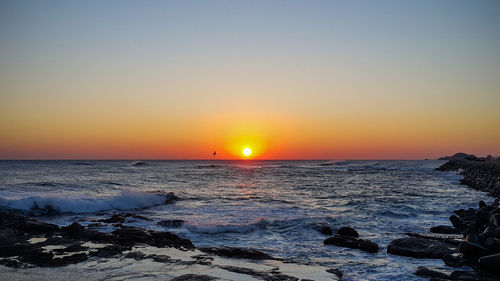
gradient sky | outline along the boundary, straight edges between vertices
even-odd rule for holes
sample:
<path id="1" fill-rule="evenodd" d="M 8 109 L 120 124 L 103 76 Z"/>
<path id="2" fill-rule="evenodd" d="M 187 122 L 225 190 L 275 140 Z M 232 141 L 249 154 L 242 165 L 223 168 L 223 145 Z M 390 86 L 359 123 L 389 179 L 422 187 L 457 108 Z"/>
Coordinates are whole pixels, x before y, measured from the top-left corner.
<path id="1" fill-rule="evenodd" d="M 481 155 L 500 155 L 500 1 L 267 1 L 13 1 L 0 1 L 0 158 L 16 159 L 53 158 L 201 159 L 212 158 L 211 151 L 218 150 L 217 159 L 239 158 L 242 147 L 249 146 L 254 150 L 254 157 L 264 159 L 418 159 L 436 157 L 461 151 Z"/>

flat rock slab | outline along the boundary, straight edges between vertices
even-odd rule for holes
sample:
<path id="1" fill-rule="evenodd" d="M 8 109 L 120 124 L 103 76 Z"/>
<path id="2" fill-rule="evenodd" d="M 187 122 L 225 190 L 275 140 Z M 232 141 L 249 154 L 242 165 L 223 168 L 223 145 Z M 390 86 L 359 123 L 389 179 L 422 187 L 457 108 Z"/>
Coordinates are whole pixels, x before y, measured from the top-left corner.
<path id="1" fill-rule="evenodd" d="M 417 258 L 424 258 L 441 259 L 444 255 L 453 253 L 457 252 L 457 248 L 451 245 L 437 240 L 433 240 L 421 238 L 400 238 L 394 240 L 388 245 L 387 250 L 388 253 L 396 255 L 412 257 Z"/>

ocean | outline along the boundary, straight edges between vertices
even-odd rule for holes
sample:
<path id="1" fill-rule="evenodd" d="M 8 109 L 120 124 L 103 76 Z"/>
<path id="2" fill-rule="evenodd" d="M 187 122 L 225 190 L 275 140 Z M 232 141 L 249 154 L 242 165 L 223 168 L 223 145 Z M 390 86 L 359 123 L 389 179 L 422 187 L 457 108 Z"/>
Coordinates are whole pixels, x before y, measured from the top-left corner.
<path id="1" fill-rule="evenodd" d="M 197 246 L 223 246 L 250 247 L 279 258 L 309 266 L 321 266 L 327 268 L 339 268 L 344 274 L 344 280 L 426 280 L 413 274 L 419 265 L 448 270 L 442 260 L 416 259 L 387 254 L 386 247 L 393 239 L 405 237 L 404 232 L 429 233 L 429 227 L 443 224 L 450 225 L 448 218 L 454 209 L 476 207 L 478 200 L 494 201 L 485 194 L 459 184 L 460 176 L 450 172 L 434 171 L 443 161 L 260 161 L 256 160 L 222 161 L 101 161 L 75 160 L 71 161 L 0 161 L 0 206 L 24 210 L 40 220 L 64 226 L 76 221 L 85 225 L 118 213 L 132 213 L 149 218 L 150 221 L 130 218 L 123 224 L 150 229 L 172 232 L 191 241 Z M 361 237 L 378 243 L 381 249 L 377 254 L 366 253 L 359 250 L 322 245 L 327 237 L 318 231 L 324 226 L 329 226 L 334 230 L 344 226 L 354 227 Z M 0 273 L 22 279 L 30 279 L 37 269 L 10 269 L 0 266 Z M 120 278 L 119 261 L 115 261 L 113 270 L 108 270 L 115 280 L 124 280 L 128 276 L 141 277 L 141 268 L 131 268 Z M 91 280 L 96 267 L 78 264 L 79 277 L 87 275 L 86 280 Z M 183 220 L 184 224 L 168 226 L 157 224 L 163 220 Z M 50 276 L 50 270 L 62 273 L 63 269 L 40 269 L 40 276 Z M 104 224 L 97 229 L 103 231 L 113 231 L 113 224 Z M 165 204 L 168 192 L 172 192 L 179 198 Z M 108 279 L 104 268 L 95 279 Z"/>

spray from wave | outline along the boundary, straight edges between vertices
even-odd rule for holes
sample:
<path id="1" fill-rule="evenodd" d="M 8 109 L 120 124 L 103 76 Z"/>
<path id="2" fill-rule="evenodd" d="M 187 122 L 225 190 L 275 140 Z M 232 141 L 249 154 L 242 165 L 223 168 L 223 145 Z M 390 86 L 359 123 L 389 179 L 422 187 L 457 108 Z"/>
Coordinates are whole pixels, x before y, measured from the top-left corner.
<path id="1" fill-rule="evenodd" d="M 115 196 L 87 198 L 55 196 L 32 196 L 19 199 L 8 199 L 0 196 L 0 206 L 22 210 L 33 215 L 51 215 L 61 213 L 94 213 L 107 210 L 120 210 L 141 209 L 166 204 L 173 200 L 178 199 L 174 193 L 127 191 L 125 191 Z"/>

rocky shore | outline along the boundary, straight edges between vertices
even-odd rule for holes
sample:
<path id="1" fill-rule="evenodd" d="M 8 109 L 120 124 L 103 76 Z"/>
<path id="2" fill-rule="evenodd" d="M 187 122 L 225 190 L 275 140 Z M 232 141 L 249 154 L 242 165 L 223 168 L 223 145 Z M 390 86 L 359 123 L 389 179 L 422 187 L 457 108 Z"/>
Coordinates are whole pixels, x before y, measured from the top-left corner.
<path id="1" fill-rule="evenodd" d="M 98 220 L 85 226 L 77 222 L 61 227 L 57 225 L 38 221 L 15 210 L 3 209 L 0 213 L 0 265 L 12 268 L 20 268 L 24 270 L 35 268 L 47 268 L 62 267 L 91 261 L 106 262 L 113 259 L 119 260 L 130 259 L 136 262 L 150 261 L 172 269 L 161 279 L 174 280 L 269 280 L 273 281 L 288 280 L 294 281 L 307 280 L 306 276 L 315 276 L 319 279 L 337 280 L 342 274 L 338 269 L 296 264 L 290 261 L 282 261 L 258 250 L 246 248 L 224 247 L 195 247 L 191 241 L 180 237 L 172 233 L 122 225 L 126 218 L 141 220 L 150 220 L 145 217 L 132 214 L 116 214 L 106 219 Z M 99 231 L 93 228 L 103 226 L 103 224 L 113 225 L 114 230 L 108 233 Z M 193 272 L 207 272 L 212 274 L 193 274 Z"/>
<path id="2" fill-rule="evenodd" d="M 415 274 L 435 280 L 500 280 L 500 163 L 499 159 L 471 157 L 467 154 L 468 158 L 452 159 L 435 170 L 442 171 L 456 171 L 465 177 L 460 182 L 475 189 L 487 192 L 492 196 L 496 198 L 492 204 L 487 204 L 483 201 L 479 201 L 478 208 L 460 209 L 455 211 L 450 217 L 451 226 L 435 226 L 430 229 L 431 234 L 424 234 L 407 233 L 407 237 L 394 240 L 387 246 L 387 252 L 391 254 L 419 258 L 442 259 L 447 266 L 458 268 L 468 267 L 472 270 L 455 270 L 450 274 L 423 267 L 417 269 Z"/>

